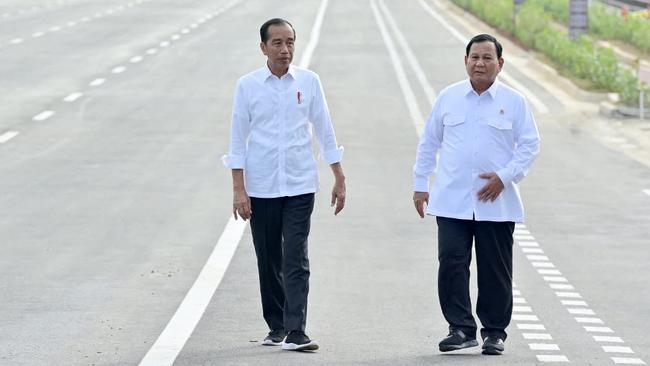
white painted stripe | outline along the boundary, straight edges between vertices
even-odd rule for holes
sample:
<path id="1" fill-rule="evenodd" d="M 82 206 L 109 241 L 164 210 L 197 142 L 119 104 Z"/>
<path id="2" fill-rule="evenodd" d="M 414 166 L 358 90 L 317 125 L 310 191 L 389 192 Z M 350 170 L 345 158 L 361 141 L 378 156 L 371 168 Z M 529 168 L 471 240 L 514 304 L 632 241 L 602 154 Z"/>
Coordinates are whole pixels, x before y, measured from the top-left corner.
<path id="1" fill-rule="evenodd" d="M 566 356 L 562 355 L 536 355 L 538 361 L 543 362 L 569 362 L 568 358 Z"/>
<path id="2" fill-rule="evenodd" d="M 32 34 L 32 36 L 33 38 L 37 38 L 42 36 L 46 33 L 42 32 L 38 31 L 40 32 L 36 32 Z"/>
<path id="3" fill-rule="evenodd" d="M 105 83 L 106 79 L 102 78 L 98 78 L 89 83 L 89 86 L 99 86 Z"/>
<path id="4" fill-rule="evenodd" d="M 126 67 L 122 66 L 117 66 L 111 70 L 112 73 L 117 74 L 124 72 L 126 69 Z"/>
<path id="5" fill-rule="evenodd" d="M 383 0 L 379 0 L 379 7 L 382 11 L 387 22 L 392 31 L 395 38 L 401 47 L 407 60 L 427 98 L 431 105 L 428 107 L 432 107 L 436 97 L 436 93 L 431 86 L 431 84 L 409 45 L 407 40 L 397 25 L 392 15 L 385 5 Z"/>
<path id="6" fill-rule="evenodd" d="M 547 256 L 543 255 L 536 255 L 532 254 L 530 255 L 526 255 L 527 259 L 534 261 L 548 261 L 549 259 Z"/>
<path id="7" fill-rule="evenodd" d="M 602 346 L 603 350 L 608 353 L 619 353 L 634 354 L 633 350 L 629 347 L 623 346 Z"/>
<path id="8" fill-rule="evenodd" d="M 66 23 L 68 27 L 73 27 L 77 25 L 77 23 L 73 21 L 70 21 Z"/>
<path id="9" fill-rule="evenodd" d="M 81 19 L 81 22 L 89 22 L 91 19 L 89 17 L 85 17 Z"/>
<path id="10" fill-rule="evenodd" d="M 520 240 L 535 240 L 535 238 L 533 236 L 529 235 L 514 235 L 514 239 L 519 241 Z"/>
<path id="11" fill-rule="evenodd" d="M 538 343 L 532 343 L 528 345 L 531 350 L 544 351 L 557 351 L 561 348 L 556 344 Z"/>
<path id="12" fill-rule="evenodd" d="M 644 365 L 646 364 L 642 359 L 638 358 L 615 357 L 614 357 L 611 357 L 612 361 L 616 364 L 629 364 Z"/>
<path id="13" fill-rule="evenodd" d="M 565 277 L 551 276 L 543 276 L 543 279 L 548 282 L 568 282 L 568 281 Z"/>
<path id="14" fill-rule="evenodd" d="M 545 333 L 522 333 L 523 337 L 528 340 L 552 340 L 552 338 L 551 334 Z"/>
<path id="15" fill-rule="evenodd" d="M 559 270 L 555 269 L 539 269 L 536 271 L 540 274 L 545 275 L 561 275 L 561 273 Z"/>
<path id="16" fill-rule="evenodd" d="M 539 245 L 537 242 L 533 241 L 518 241 L 518 245 L 522 247 L 539 247 Z"/>
<path id="17" fill-rule="evenodd" d="M 141 56 L 135 56 L 129 59 L 131 60 L 128 60 L 132 63 L 138 63 L 142 61 L 143 59 L 143 57 Z"/>
<path id="18" fill-rule="evenodd" d="M 521 323 L 517 323 L 516 325 L 518 329 L 523 330 L 546 330 L 545 326 L 542 324 L 533 324 Z"/>
<path id="19" fill-rule="evenodd" d="M 13 138 L 19 134 L 19 132 L 17 131 L 8 131 L 0 135 L 0 144 L 2 144 L 6 143 Z"/>
<path id="20" fill-rule="evenodd" d="M 558 297 L 571 298 L 582 298 L 582 297 L 579 293 L 575 292 L 555 292 Z"/>
<path id="21" fill-rule="evenodd" d="M 521 306 L 517 305 L 519 306 L 513 306 L 513 312 L 532 312 L 532 308 L 529 306 Z"/>
<path id="22" fill-rule="evenodd" d="M 619 337 L 611 336 L 602 336 L 594 335 L 593 337 L 596 342 L 601 342 L 620 343 L 624 343 L 623 339 Z"/>
<path id="23" fill-rule="evenodd" d="M 241 220 L 235 220 L 231 217 L 207 262 L 201 271 L 197 279 L 188 292 L 174 315 L 161 334 L 139 364 L 139 366 L 168 366 L 172 365 L 202 316 L 213 295 L 220 283 L 236 250 L 245 228 L 246 223 Z"/>
<path id="24" fill-rule="evenodd" d="M 73 102 L 83 96 L 83 93 L 77 92 L 76 93 L 72 93 L 67 96 L 63 99 L 66 102 Z"/>
<path id="25" fill-rule="evenodd" d="M 531 235 L 531 232 L 529 230 L 523 229 L 515 229 L 514 234 L 515 235 Z"/>
<path id="26" fill-rule="evenodd" d="M 190 33 L 190 29 L 185 28 L 181 30 L 182 35 L 183 34 L 187 34 Z"/>
<path id="27" fill-rule="evenodd" d="M 569 308 L 567 309 L 570 314 L 577 315 L 595 315 L 595 313 L 593 310 L 585 308 Z"/>
<path id="28" fill-rule="evenodd" d="M 584 328 L 587 332 L 602 333 L 613 333 L 613 331 L 611 328 L 607 327 L 600 327 L 588 326 L 584 326 Z"/>
<path id="29" fill-rule="evenodd" d="M 11 44 L 19 44 L 23 42 L 23 39 L 21 38 L 15 38 L 10 41 Z"/>
<path id="30" fill-rule="evenodd" d="M 516 223 L 515 226 L 516 229 L 526 229 L 526 225 L 522 223 Z"/>
<path id="31" fill-rule="evenodd" d="M 54 26 L 50 28 L 49 27 L 49 31 L 53 32 L 57 32 L 61 30 L 61 27 L 59 26 Z"/>
<path id="32" fill-rule="evenodd" d="M 553 268 L 555 267 L 553 263 L 549 262 L 531 262 L 534 267 L 543 268 Z"/>
<path id="33" fill-rule="evenodd" d="M 35 121 L 42 121 L 46 120 L 55 114 L 53 111 L 47 110 L 38 114 L 32 118 Z"/>
<path id="34" fill-rule="evenodd" d="M 531 254 L 533 253 L 538 254 L 542 254 L 545 252 L 540 248 L 535 248 L 523 247 L 525 248 L 521 248 L 523 253 L 526 253 Z"/>
<path id="35" fill-rule="evenodd" d="M 390 56 L 394 70 L 410 115 L 411 120 L 415 127 L 419 136 L 421 135 L 424 128 L 424 119 L 422 115 L 415 96 L 407 77 L 403 66 L 399 58 L 398 53 L 390 36 L 383 20 L 376 5 L 376 0 L 370 0 L 370 4 L 381 34 Z"/>
<path id="36" fill-rule="evenodd" d="M 150 55 L 156 54 L 159 51 L 155 48 L 151 48 L 147 50 L 146 49 L 146 53 Z"/>
<path id="37" fill-rule="evenodd" d="M 177 40 L 181 38 L 182 37 L 178 34 L 175 34 L 171 36 L 171 40 Z"/>
<path id="38" fill-rule="evenodd" d="M 599 318 L 587 317 L 575 317 L 575 320 L 579 323 L 598 324 L 604 324 L 604 322 L 603 320 Z"/>
<path id="39" fill-rule="evenodd" d="M 512 292 L 513 295 L 517 295 L 517 296 L 521 295 L 521 294 L 520 290 L 513 289 Z"/>
<path id="40" fill-rule="evenodd" d="M 643 189 L 643 192 L 648 195 L 650 196 L 650 189 Z"/>
<path id="41" fill-rule="evenodd" d="M 517 297 L 513 298 L 513 303 L 516 304 L 525 304 L 527 303 L 525 299 L 520 297 Z"/>
<path id="42" fill-rule="evenodd" d="M 550 283 L 549 286 L 550 288 L 560 290 L 571 290 L 575 289 L 574 286 L 573 286 L 569 284 L 564 284 Z"/>
<path id="43" fill-rule="evenodd" d="M 519 321 L 539 321 L 539 319 L 536 315 L 524 314 L 513 314 L 512 316 L 512 320 Z"/>
<path id="44" fill-rule="evenodd" d="M 328 0 L 323 0 L 320 5 L 317 11 L 316 17 L 313 24 L 310 35 L 310 38 L 301 57 L 299 64 L 300 67 L 305 67 L 311 63 L 311 60 L 316 47 L 318 44 L 320 36 L 320 32 L 322 25 L 324 17 L 328 4 Z"/>
<path id="45" fill-rule="evenodd" d="M 198 24 L 194 23 L 190 25 L 190 28 L 195 29 L 198 27 Z"/>
<path id="46" fill-rule="evenodd" d="M 164 47 L 168 47 L 170 44 L 170 42 L 166 41 L 161 41 L 159 45 L 164 48 Z"/>
<path id="47" fill-rule="evenodd" d="M 577 300 L 561 300 L 562 305 L 569 306 L 588 306 L 586 302 L 587 301 Z"/>

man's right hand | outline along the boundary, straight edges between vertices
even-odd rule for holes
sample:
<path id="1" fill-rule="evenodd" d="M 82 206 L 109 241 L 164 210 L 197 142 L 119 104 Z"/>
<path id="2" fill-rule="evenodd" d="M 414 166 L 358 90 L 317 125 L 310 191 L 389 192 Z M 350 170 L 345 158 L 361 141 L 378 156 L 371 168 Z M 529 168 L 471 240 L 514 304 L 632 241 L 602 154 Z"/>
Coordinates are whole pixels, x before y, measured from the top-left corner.
<path id="1" fill-rule="evenodd" d="M 429 194 L 428 192 L 414 192 L 413 199 L 413 200 L 416 210 L 421 218 L 425 218 L 425 206 L 424 208 L 425 202 L 428 206 Z"/>
<path id="2" fill-rule="evenodd" d="M 251 218 L 252 212 L 250 199 L 245 189 L 235 189 L 233 193 L 233 214 L 235 219 L 238 220 L 238 215 L 245 221 Z"/>

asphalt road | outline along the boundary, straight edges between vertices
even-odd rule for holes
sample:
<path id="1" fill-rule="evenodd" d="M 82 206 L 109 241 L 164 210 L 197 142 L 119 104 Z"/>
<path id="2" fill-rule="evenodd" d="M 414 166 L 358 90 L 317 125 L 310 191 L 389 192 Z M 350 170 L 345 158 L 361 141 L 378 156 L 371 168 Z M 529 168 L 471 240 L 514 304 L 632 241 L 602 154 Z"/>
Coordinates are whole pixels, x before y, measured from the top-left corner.
<path id="1" fill-rule="evenodd" d="M 506 42 L 504 81 L 522 89 L 534 100 L 543 151 L 522 186 L 528 221 L 516 230 L 515 273 L 517 306 L 503 357 L 485 357 L 477 347 L 451 355 L 437 352 L 437 343 L 447 332 L 436 298 L 436 231 L 434 218 L 419 219 L 412 205 L 411 173 L 420 127 L 438 90 L 466 76 L 462 62 L 466 39 L 485 28 L 441 0 L 328 0 L 275 1 L 249 0 L 109 0 L 26 1 L 0 0 L 0 188 L 0 365 L 139 365 L 187 299 L 226 227 L 230 227 L 231 176 L 218 159 L 228 148 L 232 94 L 238 77 L 265 64 L 257 43 L 259 24 L 276 15 L 290 20 L 298 32 L 295 62 L 304 61 L 308 43 L 315 46 L 308 66 L 321 75 L 340 144 L 345 146 L 344 166 L 348 189 L 347 208 L 336 218 L 328 201 L 333 177 L 321 161 L 321 183 L 310 236 L 311 282 L 308 334 L 322 344 L 318 353 L 291 353 L 259 345 L 267 330 L 261 316 L 254 252 L 248 227 L 234 242 L 236 250 L 220 282 L 208 273 L 214 293 L 193 323 L 180 318 L 189 338 L 175 337 L 177 350 L 168 352 L 177 365 L 525 365 L 567 362 L 578 365 L 643 364 L 650 361 L 650 342 L 644 324 L 650 323 L 650 293 L 645 291 L 650 269 L 650 168 L 592 137 L 589 122 L 599 117 L 568 104 L 566 91 L 541 77 L 528 65 L 526 52 Z"/>

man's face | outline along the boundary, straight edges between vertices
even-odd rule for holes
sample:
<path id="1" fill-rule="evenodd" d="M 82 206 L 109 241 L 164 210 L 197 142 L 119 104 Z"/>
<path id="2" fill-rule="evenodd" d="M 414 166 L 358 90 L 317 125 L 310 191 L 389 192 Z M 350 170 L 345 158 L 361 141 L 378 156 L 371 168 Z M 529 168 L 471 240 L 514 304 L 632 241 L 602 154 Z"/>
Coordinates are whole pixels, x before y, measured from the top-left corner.
<path id="1" fill-rule="evenodd" d="M 487 41 L 485 42 L 477 43 L 473 43 L 467 56 L 465 56 L 465 63 L 467 72 L 473 85 L 478 86 L 482 86 L 491 85 L 495 80 L 497 75 L 501 70 L 504 62 L 503 58 L 498 58 L 495 43 Z"/>
<path id="2" fill-rule="evenodd" d="M 267 56 L 269 65 L 270 68 L 283 69 L 288 67 L 292 61 L 294 50 L 294 33 L 292 28 L 286 24 L 277 24 L 275 25 L 271 25 L 268 29 L 268 38 L 266 43 L 260 43 L 263 54 Z"/>

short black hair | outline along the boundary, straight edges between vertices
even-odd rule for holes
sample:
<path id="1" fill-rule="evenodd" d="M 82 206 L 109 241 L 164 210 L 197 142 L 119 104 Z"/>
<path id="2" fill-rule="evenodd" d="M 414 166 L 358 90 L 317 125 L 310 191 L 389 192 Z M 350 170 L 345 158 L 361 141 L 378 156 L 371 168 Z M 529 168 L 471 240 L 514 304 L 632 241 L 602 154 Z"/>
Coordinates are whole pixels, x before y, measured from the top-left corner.
<path id="1" fill-rule="evenodd" d="M 278 25 L 285 24 L 291 27 L 292 30 L 294 35 L 294 41 L 296 37 L 296 33 L 294 28 L 290 22 L 284 19 L 280 18 L 274 18 L 265 22 L 260 28 L 260 36 L 262 43 L 266 43 L 268 40 L 268 30 L 270 26 L 274 25 Z"/>
<path id="2" fill-rule="evenodd" d="M 496 50 L 497 58 L 501 58 L 503 50 L 502 46 L 495 37 L 488 34 L 479 34 L 470 40 L 466 47 L 466 56 L 468 56 L 470 51 L 471 46 L 475 43 L 490 42 L 494 43 Z"/>

